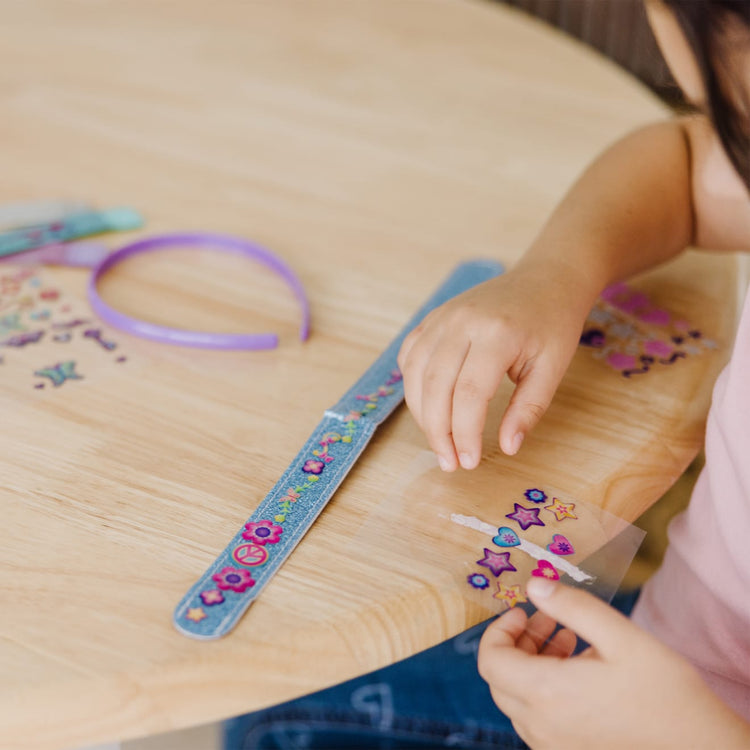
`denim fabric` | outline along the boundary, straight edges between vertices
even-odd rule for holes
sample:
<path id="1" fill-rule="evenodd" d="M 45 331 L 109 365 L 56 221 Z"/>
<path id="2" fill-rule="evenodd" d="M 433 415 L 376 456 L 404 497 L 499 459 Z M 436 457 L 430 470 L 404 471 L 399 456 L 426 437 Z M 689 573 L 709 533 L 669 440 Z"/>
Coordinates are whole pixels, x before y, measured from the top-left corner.
<path id="1" fill-rule="evenodd" d="M 376 429 L 403 401 L 403 385 L 397 365 L 397 355 L 404 338 L 430 311 L 460 293 L 503 272 L 503 268 L 498 262 L 477 260 L 460 264 L 369 368 L 333 407 L 329 409 L 284 473 L 247 521 L 275 525 L 273 533 L 266 530 L 267 537 L 258 539 L 246 527 L 239 530 L 224 550 L 191 588 L 176 607 L 172 621 L 180 632 L 198 639 L 213 639 L 224 635 L 232 629 L 288 556 L 332 496 L 366 446 Z M 243 551 L 248 553 L 243 562 Z"/>
<path id="2" fill-rule="evenodd" d="M 476 666 L 478 643 L 489 620 L 439 645 L 391 666 L 288 703 L 235 718 L 225 723 L 224 750 L 345 750 L 459 748 L 470 750 L 514 750 L 527 747 L 514 731 L 509 719 L 499 711 L 492 700 L 486 683 L 479 677 Z M 635 591 L 617 595 L 611 604 L 624 613 L 629 615 L 639 594 Z"/>
<path id="3" fill-rule="evenodd" d="M 352 410 L 359 410 L 361 406 L 361 394 L 376 393 L 390 375 L 397 371 L 397 355 L 406 336 L 434 309 L 461 293 L 502 273 L 504 269 L 502 265 L 494 261 L 486 260 L 476 260 L 463 263 L 456 267 L 443 284 L 415 314 L 377 359 L 328 412 L 343 416 Z M 396 409 L 403 399 L 403 385 L 400 379 L 392 385 L 392 394 L 381 400 L 376 411 L 372 414 L 372 420 L 380 424 Z"/>

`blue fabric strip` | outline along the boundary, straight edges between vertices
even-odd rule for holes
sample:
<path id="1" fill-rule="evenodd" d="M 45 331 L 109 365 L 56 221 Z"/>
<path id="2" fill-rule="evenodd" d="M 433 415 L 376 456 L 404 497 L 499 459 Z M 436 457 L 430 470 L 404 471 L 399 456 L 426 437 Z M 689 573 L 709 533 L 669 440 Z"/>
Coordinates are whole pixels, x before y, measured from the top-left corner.
<path id="1" fill-rule="evenodd" d="M 232 629 L 296 546 L 335 492 L 379 426 L 403 400 L 403 386 L 396 360 L 403 339 L 432 310 L 454 296 L 502 272 L 502 265 L 492 261 L 471 261 L 458 266 L 444 283 L 363 375 L 326 414 L 279 480 L 225 549 L 180 602 L 174 612 L 174 624 L 180 632 L 194 638 L 208 640 L 221 637 Z"/>

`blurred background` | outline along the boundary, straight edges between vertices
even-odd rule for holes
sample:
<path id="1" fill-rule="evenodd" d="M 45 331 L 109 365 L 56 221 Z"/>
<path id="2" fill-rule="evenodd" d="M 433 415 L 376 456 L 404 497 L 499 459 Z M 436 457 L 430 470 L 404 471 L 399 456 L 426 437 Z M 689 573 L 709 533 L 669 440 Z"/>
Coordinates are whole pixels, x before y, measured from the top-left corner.
<path id="1" fill-rule="evenodd" d="M 586 43 L 629 71 L 657 93 L 663 99 L 675 106 L 683 104 L 680 92 L 660 52 L 647 21 L 643 0 L 494 0 L 510 6 L 515 7 L 541 20 Z"/>

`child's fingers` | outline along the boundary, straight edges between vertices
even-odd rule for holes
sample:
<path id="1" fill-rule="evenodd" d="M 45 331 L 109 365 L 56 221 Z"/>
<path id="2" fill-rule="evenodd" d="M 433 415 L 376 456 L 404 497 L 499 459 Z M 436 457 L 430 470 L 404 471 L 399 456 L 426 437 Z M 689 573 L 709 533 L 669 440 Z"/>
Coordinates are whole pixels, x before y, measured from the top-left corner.
<path id="1" fill-rule="evenodd" d="M 605 659 L 637 651 L 642 644 L 641 631 L 623 615 L 589 593 L 545 579 L 535 579 L 528 582 L 527 591 L 532 601 L 538 608 L 578 634 L 595 648 Z"/>
<path id="2" fill-rule="evenodd" d="M 525 714 L 527 710 L 528 700 L 526 696 L 519 696 L 508 692 L 489 683 L 490 694 L 496 706 L 505 714 L 512 719 L 517 716 Z"/>
<path id="3" fill-rule="evenodd" d="M 562 376 L 558 369 L 550 364 L 549 358 L 539 358 L 535 361 L 527 363 L 526 372 L 522 372 L 502 420 L 499 433 L 499 440 L 502 450 L 509 455 L 517 453 L 523 440 L 527 434 L 536 424 L 547 410 Z"/>
<path id="4" fill-rule="evenodd" d="M 403 379 L 405 401 L 417 424 L 422 430 L 422 416 L 421 412 L 423 379 L 423 374 L 434 348 L 437 343 L 431 331 L 422 331 L 420 326 L 408 336 L 405 340 L 397 360 Z"/>
<path id="5" fill-rule="evenodd" d="M 527 621 L 526 615 L 522 610 L 514 608 L 490 625 L 485 631 L 480 641 L 477 661 L 479 674 L 490 686 L 495 691 L 509 698 L 523 700 L 525 696 L 533 692 L 536 679 L 540 679 L 539 666 L 547 661 L 518 647 L 517 642 L 523 634 Z"/>
<path id="6" fill-rule="evenodd" d="M 573 631 L 567 628 L 561 628 L 558 632 L 554 634 L 550 640 L 545 644 L 540 653 L 546 656 L 550 656 L 562 658 L 569 658 L 573 653 L 577 644 L 577 636 Z"/>
<path id="7" fill-rule="evenodd" d="M 437 456 L 442 469 L 450 471 L 457 468 L 457 460 L 452 433 L 452 407 L 454 388 L 469 348 L 468 339 L 464 343 L 444 335 L 433 351 L 422 373 L 422 401 L 420 410 L 422 418 L 422 426 L 430 446 Z"/>
<path id="8" fill-rule="evenodd" d="M 423 331 L 425 326 L 425 322 L 424 320 L 417 326 L 405 337 L 397 356 L 397 363 L 403 375 L 404 365 L 411 350 Z"/>
<path id="9" fill-rule="evenodd" d="M 518 639 L 525 631 L 529 618 L 522 609 L 512 608 L 502 614 L 485 629 L 482 639 L 483 641 L 486 637 L 492 646 L 500 646 L 515 647 Z"/>
<path id="10" fill-rule="evenodd" d="M 489 403 L 497 390 L 510 362 L 503 362 L 502 352 L 487 344 L 473 343 L 457 376 L 452 396 L 452 431 L 453 443 L 461 465 L 464 469 L 474 469 L 481 459 L 482 436 Z"/>
<path id="11" fill-rule="evenodd" d="M 529 618 L 523 633 L 518 637 L 516 645 L 520 648 L 530 654 L 538 654 L 543 648 L 545 643 L 553 633 L 557 625 L 556 621 L 544 613 L 537 611 Z"/>

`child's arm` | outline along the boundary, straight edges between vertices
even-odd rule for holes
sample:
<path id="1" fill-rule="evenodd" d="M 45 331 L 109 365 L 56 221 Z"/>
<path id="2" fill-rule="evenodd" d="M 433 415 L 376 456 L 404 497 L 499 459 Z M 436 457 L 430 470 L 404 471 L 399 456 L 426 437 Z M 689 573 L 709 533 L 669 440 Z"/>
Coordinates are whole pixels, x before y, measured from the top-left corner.
<path id="1" fill-rule="evenodd" d="M 547 266 L 575 278 L 587 295 L 587 302 L 592 304 L 603 288 L 612 282 L 670 259 L 692 242 L 694 221 L 691 188 L 691 143 L 684 119 L 647 126 L 625 137 L 613 145 L 590 165 L 557 207 L 517 267 Z"/>
<path id="2" fill-rule="evenodd" d="M 506 454 L 516 453 L 524 437 L 546 410 L 575 351 L 585 318 L 605 285 L 668 260 L 696 241 L 711 247 L 746 246 L 750 228 L 749 200 L 704 118 L 696 117 L 646 127 L 617 142 L 589 167 L 558 206 L 526 254 L 511 271 L 460 296 L 430 314 L 406 340 L 399 356 L 407 403 L 444 469 L 473 468 L 480 461 L 482 432 L 488 404 L 506 373 L 517 386 L 500 426 L 499 442 Z M 733 216 L 725 220 L 730 194 Z M 714 193 L 720 183 L 722 195 Z"/>

